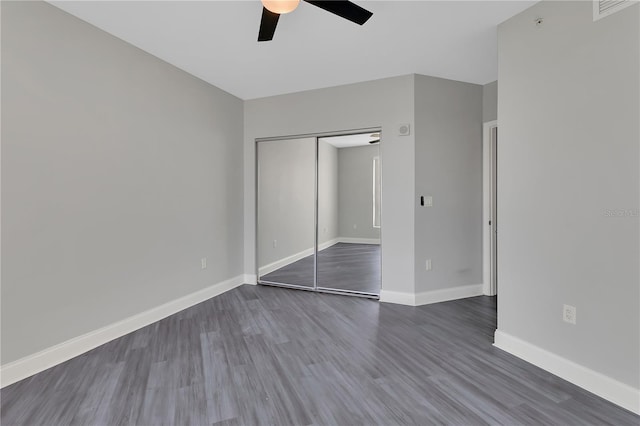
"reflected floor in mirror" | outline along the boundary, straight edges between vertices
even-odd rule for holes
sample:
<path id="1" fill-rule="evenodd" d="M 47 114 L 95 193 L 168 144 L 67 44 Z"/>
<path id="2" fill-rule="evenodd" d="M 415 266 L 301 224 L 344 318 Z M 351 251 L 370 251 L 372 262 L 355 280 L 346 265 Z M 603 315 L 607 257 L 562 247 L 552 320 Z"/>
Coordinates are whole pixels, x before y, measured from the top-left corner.
<path id="1" fill-rule="evenodd" d="M 347 290 L 365 293 L 379 294 L 381 281 L 380 266 L 381 261 L 380 252 L 380 245 L 372 244 L 339 243 L 318 252 L 318 286 L 326 288 L 341 290 Z M 262 281 L 313 286 L 313 273 L 314 255 L 306 257 L 261 277 Z"/>

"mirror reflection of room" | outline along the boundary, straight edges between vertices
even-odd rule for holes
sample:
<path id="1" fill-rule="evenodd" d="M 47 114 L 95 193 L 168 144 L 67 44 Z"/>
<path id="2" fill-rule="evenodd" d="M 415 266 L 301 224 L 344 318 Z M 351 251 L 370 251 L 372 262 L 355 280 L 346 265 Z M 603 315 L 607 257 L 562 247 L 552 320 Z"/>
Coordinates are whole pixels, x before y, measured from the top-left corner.
<path id="1" fill-rule="evenodd" d="M 313 288 L 315 284 L 314 280 L 315 210 L 315 170 L 316 144 L 315 137 L 261 142 L 257 144 L 258 164 L 258 248 L 259 274 L 261 281 L 265 282 Z"/>
<path id="2" fill-rule="evenodd" d="M 369 134 L 319 138 L 318 199 L 318 236 L 319 246 L 317 272 L 318 287 L 378 295 L 380 288 L 380 212 L 379 134 Z"/>
<path id="3" fill-rule="evenodd" d="M 310 138 L 258 142 L 258 244 L 259 274 L 261 283 L 291 286 L 377 297 L 379 293 L 381 280 L 380 269 L 380 196 L 381 178 L 380 173 L 379 132 L 365 134 L 318 138 Z"/>

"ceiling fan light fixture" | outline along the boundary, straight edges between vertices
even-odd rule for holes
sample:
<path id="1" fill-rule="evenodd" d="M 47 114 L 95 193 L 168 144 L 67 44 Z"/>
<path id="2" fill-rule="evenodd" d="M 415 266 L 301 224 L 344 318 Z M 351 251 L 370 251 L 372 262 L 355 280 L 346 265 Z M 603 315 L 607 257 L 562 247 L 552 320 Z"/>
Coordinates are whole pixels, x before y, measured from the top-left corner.
<path id="1" fill-rule="evenodd" d="M 284 14 L 289 13 L 296 9 L 300 2 L 300 0 L 261 0 L 264 7 L 271 12 L 278 14 Z"/>

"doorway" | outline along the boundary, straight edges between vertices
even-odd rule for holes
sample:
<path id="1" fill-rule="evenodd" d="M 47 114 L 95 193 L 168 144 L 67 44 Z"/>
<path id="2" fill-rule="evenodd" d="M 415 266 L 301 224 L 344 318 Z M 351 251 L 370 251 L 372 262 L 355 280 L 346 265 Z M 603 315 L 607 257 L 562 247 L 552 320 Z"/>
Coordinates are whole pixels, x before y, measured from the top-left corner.
<path id="1" fill-rule="evenodd" d="M 498 125 L 497 121 L 484 123 L 483 136 L 483 279 L 484 285 L 483 291 L 485 295 L 493 296 L 497 295 L 498 285 L 497 257 L 498 235 L 497 199 L 498 199 L 497 183 L 498 137 Z"/>
<path id="2" fill-rule="evenodd" d="M 380 129 L 368 129 L 355 133 L 347 132 L 299 137 L 260 139 L 256 141 L 257 235 L 257 275 L 259 284 L 358 296 L 379 299 L 381 283 L 381 216 Z"/>

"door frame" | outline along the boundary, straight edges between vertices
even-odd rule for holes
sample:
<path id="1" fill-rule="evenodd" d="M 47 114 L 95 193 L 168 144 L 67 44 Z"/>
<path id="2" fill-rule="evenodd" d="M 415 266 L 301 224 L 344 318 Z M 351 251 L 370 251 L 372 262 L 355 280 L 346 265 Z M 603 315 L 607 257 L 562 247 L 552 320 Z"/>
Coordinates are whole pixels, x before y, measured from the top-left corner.
<path id="1" fill-rule="evenodd" d="M 495 174 L 493 170 L 497 170 L 497 150 L 494 145 L 493 135 L 495 134 L 493 130 L 498 128 L 498 120 L 483 123 L 483 215 L 482 219 L 483 241 L 483 293 L 489 296 L 493 296 L 497 294 L 497 269 L 494 262 L 494 241 L 493 236 L 496 231 L 497 227 L 495 216 L 494 200 L 497 194 L 493 192 L 496 187 L 493 182 Z"/>
<path id="2" fill-rule="evenodd" d="M 338 294 L 374 299 L 378 301 L 382 290 L 382 273 L 378 294 L 365 293 L 357 291 L 319 287 L 317 284 L 317 271 L 318 233 L 318 140 L 324 137 L 339 136 L 368 133 L 380 133 L 380 140 L 382 140 L 382 126 L 375 127 L 318 133 L 257 138 L 254 143 L 255 149 L 254 167 L 255 173 L 255 256 L 256 284 L 261 285 L 289 288 L 321 293 Z M 258 247 L 259 225 L 259 179 L 258 144 L 262 142 L 297 139 L 302 139 L 304 138 L 315 138 L 316 151 L 315 166 L 315 182 L 314 189 L 315 193 L 314 224 L 315 228 L 314 243 L 314 287 L 309 287 L 292 284 L 278 283 L 266 281 L 260 279 L 260 272 Z M 380 260 L 382 269 L 382 222 L 383 218 L 382 201 L 382 185 L 381 183 L 380 231 L 380 245 L 381 249 Z M 382 153 L 381 150 L 378 154 L 380 166 L 382 166 Z M 380 168 L 380 174 L 381 182 L 384 177 L 382 173 L 382 167 Z"/>

